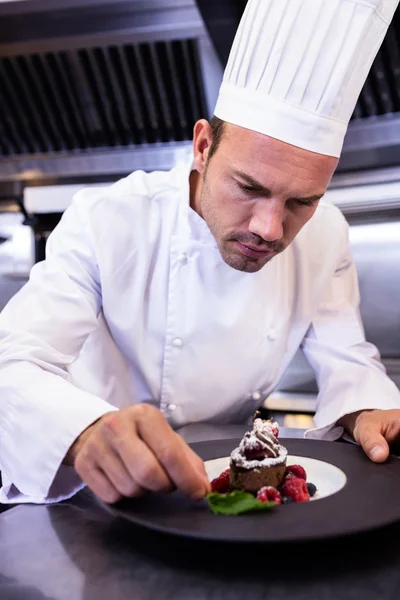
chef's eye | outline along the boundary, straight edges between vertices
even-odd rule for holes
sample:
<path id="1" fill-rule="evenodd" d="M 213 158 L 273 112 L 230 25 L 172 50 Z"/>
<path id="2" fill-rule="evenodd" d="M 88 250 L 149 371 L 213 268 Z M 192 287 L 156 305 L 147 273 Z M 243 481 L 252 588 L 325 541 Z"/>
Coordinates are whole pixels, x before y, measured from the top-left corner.
<path id="1" fill-rule="evenodd" d="M 248 193 L 253 193 L 258 190 L 252 186 L 250 185 L 243 184 L 237 181 L 235 181 L 235 184 L 239 189 Z"/>
<path id="2" fill-rule="evenodd" d="M 313 206 L 317 203 L 317 200 L 302 200 L 296 199 L 295 201 L 297 205 L 302 206 L 312 207 Z"/>

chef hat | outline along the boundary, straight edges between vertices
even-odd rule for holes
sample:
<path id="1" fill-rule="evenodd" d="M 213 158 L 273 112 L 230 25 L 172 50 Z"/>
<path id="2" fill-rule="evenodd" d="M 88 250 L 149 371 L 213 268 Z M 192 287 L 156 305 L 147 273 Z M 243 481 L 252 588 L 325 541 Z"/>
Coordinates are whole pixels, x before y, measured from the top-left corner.
<path id="1" fill-rule="evenodd" d="M 249 0 L 237 32 L 229 57 L 214 114 L 221 119 L 314 152 L 339 157 L 349 120 L 370 68 L 384 37 L 399 0 Z"/>

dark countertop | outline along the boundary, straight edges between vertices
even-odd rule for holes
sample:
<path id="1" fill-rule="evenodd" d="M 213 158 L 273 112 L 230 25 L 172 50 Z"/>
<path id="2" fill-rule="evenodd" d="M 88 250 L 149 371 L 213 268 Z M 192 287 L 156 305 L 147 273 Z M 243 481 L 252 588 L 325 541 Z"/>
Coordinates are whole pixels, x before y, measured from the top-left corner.
<path id="1" fill-rule="evenodd" d="M 51 506 L 22 505 L 11 509 L 0 515 L 0 600 L 149 600 L 179 599 L 207 600 L 311 600 L 398 600 L 400 587 L 400 526 L 393 526 L 371 534 L 317 544 L 270 546 L 235 546 L 179 539 L 150 532 L 113 517 L 85 490 L 69 501 Z M 242 428 L 219 428 L 220 437 L 239 437 Z M 187 439 L 200 437 L 201 431 L 198 426 L 192 432 L 189 427 L 183 433 Z"/>

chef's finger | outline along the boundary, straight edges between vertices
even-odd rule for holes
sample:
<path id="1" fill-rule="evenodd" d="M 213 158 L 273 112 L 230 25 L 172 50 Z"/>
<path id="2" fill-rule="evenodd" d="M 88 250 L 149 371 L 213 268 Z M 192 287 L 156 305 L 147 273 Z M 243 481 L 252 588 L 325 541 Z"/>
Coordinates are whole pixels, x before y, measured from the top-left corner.
<path id="1" fill-rule="evenodd" d="M 199 470 L 198 461 L 198 457 L 187 450 L 188 446 L 171 428 L 160 413 L 152 419 L 140 418 L 137 421 L 138 433 L 145 443 L 149 446 L 160 462 L 177 488 L 190 497 L 194 499 L 199 499 L 208 493 L 209 487 L 209 483 L 205 473 Z"/>
<path id="2" fill-rule="evenodd" d="M 83 457 L 82 458 L 81 453 L 76 457 L 75 464 L 75 470 L 81 478 L 95 494 L 105 502 L 111 504 L 115 503 L 121 500 L 122 496 L 108 478 L 95 463 L 90 462 Z"/>
<path id="3" fill-rule="evenodd" d="M 151 450 L 143 441 L 137 438 L 123 438 L 118 440 L 118 450 L 126 468 L 129 472 L 131 476 L 141 487 L 150 491 L 159 492 L 167 492 L 172 491 L 175 487 L 165 470 Z"/>
<path id="4" fill-rule="evenodd" d="M 369 458 L 374 462 L 380 463 L 385 461 L 388 457 L 390 452 L 388 443 L 387 442 L 381 433 L 381 424 L 379 419 L 375 419 L 371 414 L 361 419 L 357 423 L 354 430 L 354 438 L 362 447 Z"/>
<path id="5" fill-rule="evenodd" d="M 167 492 L 175 488 L 164 469 L 146 443 L 139 438 L 136 428 L 136 422 L 124 417 L 121 418 L 121 414 L 115 413 L 103 421 L 101 434 L 102 433 L 108 444 L 119 457 L 123 464 L 125 470 L 129 475 L 130 479 L 144 489 L 157 492 L 162 491 Z"/>
<path id="6" fill-rule="evenodd" d="M 124 497 L 137 497 L 143 495 L 144 491 L 143 487 L 139 481 L 133 477 L 127 468 L 122 458 L 109 445 L 105 443 L 104 439 L 99 439 L 92 449 L 89 446 L 88 451 L 91 452 L 95 462 L 117 491 Z"/>
<path id="7" fill-rule="evenodd" d="M 202 478 L 205 478 L 206 486 L 206 493 L 209 493 L 211 491 L 211 487 L 206 470 L 204 462 L 186 443 L 180 436 L 178 436 L 181 441 L 182 445 L 182 450 L 188 454 L 188 459 L 193 462 L 199 473 Z"/>

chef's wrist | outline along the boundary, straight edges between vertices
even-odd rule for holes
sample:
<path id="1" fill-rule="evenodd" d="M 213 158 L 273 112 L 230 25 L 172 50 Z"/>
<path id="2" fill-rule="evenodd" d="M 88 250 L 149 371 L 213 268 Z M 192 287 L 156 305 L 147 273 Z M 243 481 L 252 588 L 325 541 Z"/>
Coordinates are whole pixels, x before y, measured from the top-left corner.
<path id="1" fill-rule="evenodd" d="M 353 412 L 343 416 L 338 422 L 338 425 L 342 426 L 348 434 L 354 437 L 354 431 L 358 421 L 362 415 L 368 412 L 371 412 L 371 409 L 362 410 Z"/>
<path id="2" fill-rule="evenodd" d="M 63 464 L 69 466 L 74 466 L 75 460 L 82 447 L 92 432 L 99 422 L 102 417 L 101 417 L 86 428 L 76 439 L 70 447 L 63 461 Z"/>

